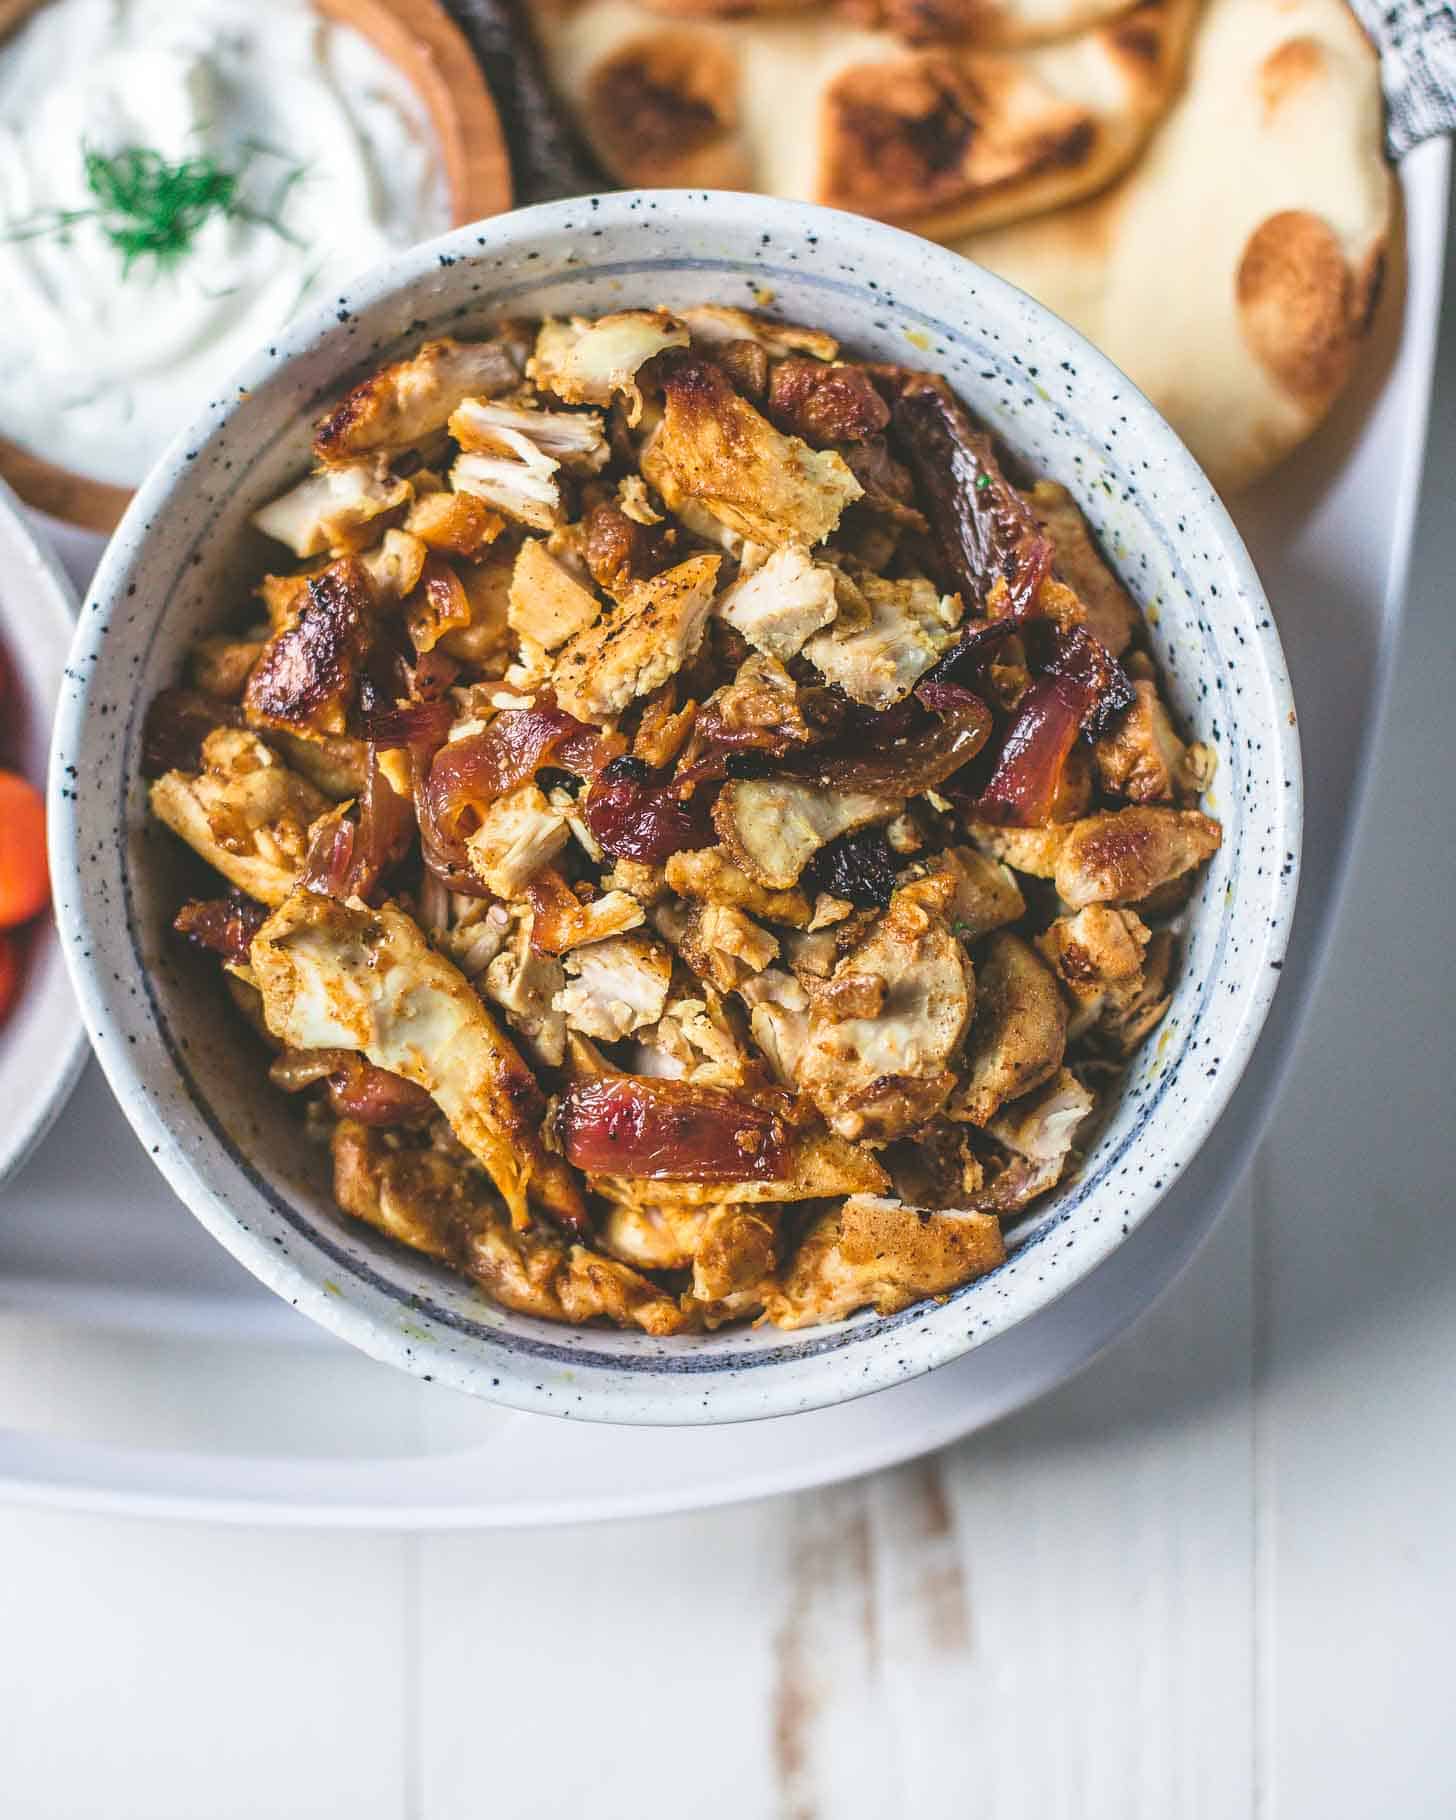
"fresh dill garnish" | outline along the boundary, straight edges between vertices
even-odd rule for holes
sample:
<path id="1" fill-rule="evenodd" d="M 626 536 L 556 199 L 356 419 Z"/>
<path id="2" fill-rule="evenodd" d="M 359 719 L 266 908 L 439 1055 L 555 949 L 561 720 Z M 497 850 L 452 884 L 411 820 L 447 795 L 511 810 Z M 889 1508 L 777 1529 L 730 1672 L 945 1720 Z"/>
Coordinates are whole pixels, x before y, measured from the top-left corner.
<path id="1" fill-rule="evenodd" d="M 140 259 L 151 257 L 160 270 L 175 266 L 191 251 L 202 228 L 215 217 L 261 225 L 293 242 L 295 238 L 282 223 L 281 211 L 295 183 L 306 173 L 303 165 L 290 161 L 265 210 L 252 207 L 242 196 L 242 180 L 256 156 L 286 159 L 286 155 L 260 143 L 248 142 L 241 164 L 231 169 L 205 154 L 174 161 L 152 148 L 133 145 L 108 153 L 88 149 L 83 152 L 85 183 L 95 202 L 86 208 L 42 210 L 0 233 L 0 240 L 23 241 L 54 234 L 65 236 L 78 224 L 92 221 L 121 257 L 124 278 Z"/>

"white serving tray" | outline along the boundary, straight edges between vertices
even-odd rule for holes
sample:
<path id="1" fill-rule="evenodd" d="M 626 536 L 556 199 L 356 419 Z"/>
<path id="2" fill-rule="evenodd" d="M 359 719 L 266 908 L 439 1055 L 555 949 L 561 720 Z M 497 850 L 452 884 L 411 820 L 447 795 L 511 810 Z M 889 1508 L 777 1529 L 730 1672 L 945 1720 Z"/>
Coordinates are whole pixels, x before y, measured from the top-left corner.
<path id="1" fill-rule="evenodd" d="M 1386 296 L 1360 382 L 1323 431 L 1237 514 L 1274 604 L 1299 703 L 1307 792 L 1301 907 L 1281 989 L 1258 1053 L 1216 1133 L 1156 1214 L 1096 1273 L 1029 1323 L 939 1372 L 840 1408 L 725 1429 L 622 1429 L 507 1413 L 418 1383 L 341 1347 L 254 1283 L 172 1197 L 90 1067 L 65 1117 L 0 1199 L 0 1496 L 37 1503 L 239 1521 L 401 1527 L 509 1526 L 687 1509 L 836 1480 L 911 1457 L 988 1423 L 1062 1381 L 1143 1311 L 1185 1263 L 1235 1188 L 1273 1109 L 1278 1083 L 1314 988 L 1345 874 L 1370 742 L 1376 737 L 1403 607 L 1436 345 L 1446 225 L 1449 147 L 1430 143 L 1404 165 L 1408 250 L 1406 286 Z M 96 557 L 95 541 L 47 527 L 79 581 Z"/>

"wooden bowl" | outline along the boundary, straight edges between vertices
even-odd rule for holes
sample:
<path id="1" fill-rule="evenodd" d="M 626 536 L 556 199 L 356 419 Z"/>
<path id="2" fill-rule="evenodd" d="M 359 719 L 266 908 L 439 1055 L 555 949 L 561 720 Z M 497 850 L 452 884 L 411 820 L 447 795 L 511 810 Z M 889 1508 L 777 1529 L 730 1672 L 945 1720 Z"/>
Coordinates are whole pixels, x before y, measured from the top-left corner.
<path id="1" fill-rule="evenodd" d="M 510 165 L 498 114 L 478 63 L 466 39 L 437 0 L 313 0 L 317 11 L 329 20 L 352 27 L 401 70 L 423 100 L 440 145 L 455 226 L 508 210 L 512 200 Z M 29 505 L 86 529 L 107 534 L 115 527 L 131 498 L 131 490 L 71 471 L 0 436 L 0 473 Z M 47 0 L 0 0 L 1 39 Z"/>

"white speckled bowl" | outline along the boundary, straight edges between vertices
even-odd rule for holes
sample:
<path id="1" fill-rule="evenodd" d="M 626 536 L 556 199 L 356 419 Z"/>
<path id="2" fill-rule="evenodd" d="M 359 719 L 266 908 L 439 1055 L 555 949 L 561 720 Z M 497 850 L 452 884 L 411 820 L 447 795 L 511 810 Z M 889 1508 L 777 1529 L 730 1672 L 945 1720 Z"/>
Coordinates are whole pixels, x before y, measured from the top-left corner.
<path id="1" fill-rule="evenodd" d="M 59 913 L 89 1032 L 125 1111 L 177 1193 L 246 1267 L 297 1307 L 378 1358 L 523 1410 L 626 1423 L 721 1422 L 784 1414 L 856 1397 L 934 1367 L 1014 1324 L 1068 1289 L 1148 1216 L 1218 1118 L 1253 1048 L 1277 982 L 1295 900 L 1301 796 L 1293 705 L 1278 640 L 1257 577 L 1221 503 L 1177 438 L 1126 379 L 1074 332 L 1021 293 L 932 244 L 857 217 L 749 196 L 677 192 L 615 194 L 512 213 L 404 254 L 262 351 L 149 476 L 110 547 L 82 615 L 56 733 L 51 803 Z M 1004 1267 L 947 1300 L 797 1335 L 744 1330 L 673 1340 L 554 1326 L 495 1309 L 459 1279 L 343 1218 L 330 1203 L 323 1157 L 255 1069 L 239 1070 L 233 1021 L 216 981 L 166 936 L 183 876 L 176 842 L 148 823 L 137 761 L 143 706 L 178 675 L 191 640 L 235 614 L 262 556 L 245 519 L 307 466 L 308 425 L 322 403 L 371 364 L 400 355 L 426 334 L 473 331 L 493 318 L 707 300 L 748 304 L 828 329 L 861 354 L 938 369 L 1027 466 L 1070 487 L 1151 620 L 1155 647 L 1183 721 L 1221 756 L 1212 800 L 1226 839 L 1194 898 L 1172 1006 L 1160 1035 L 1138 1054 L 1121 1098 L 1075 1180 L 1033 1212 Z"/>

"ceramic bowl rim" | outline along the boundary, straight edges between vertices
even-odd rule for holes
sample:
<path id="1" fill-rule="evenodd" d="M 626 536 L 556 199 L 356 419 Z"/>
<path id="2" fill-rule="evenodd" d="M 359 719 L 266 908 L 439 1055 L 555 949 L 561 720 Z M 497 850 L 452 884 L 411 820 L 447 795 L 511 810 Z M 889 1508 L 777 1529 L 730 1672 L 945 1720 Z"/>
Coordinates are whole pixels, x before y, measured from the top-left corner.
<path id="1" fill-rule="evenodd" d="M 51 814 L 63 944 L 89 1034 L 125 1113 L 181 1200 L 248 1269 L 305 1313 L 374 1357 L 510 1407 L 608 1422 L 699 1423 L 755 1419 L 846 1401 L 930 1369 L 1018 1323 L 1081 1280 L 1153 1211 L 1219 1119 L 1254 1049 L 1277 983 L 1297 896 L 1302 806 L 1298 734 L 1288 673 L 1262 586 L 1233 523 L 1192 457 L 1156 410 L 1110 361 L 1052 313 L 1007 283 L 948 250 L 879 223 L 810 205 L 719 191 L 629 191 L 541 204 L 452 231 L 371 269 L 350 286 L 351 315 L 419 289 L 442 268 L 487 253 L 521 252 L 534 240 L 572 228 L 574 217 L 603 229 L 641 210 L 689 209 L 732 228 L 831 234 L 867 268 L 879 252 L 888 260 L 912 256 L 946 281 L 994 298 L 1003 316 L 1028 311 L 1044 352 L 1049 343 L 1120 392 L 1133 432 L 1160 461 L 1185 510 L 1231 572 L 1247 637 L 1240 640 L 1277 709 L 1275 726 L 1261 729 L 1275 746 L 1286 783 L 1272 821 L 1289 860 L 1274 890 L 1267 922 L 1237 963 L 1248 987 L 1230 1037 L 1220 1043 L 1221 1066 L 1179 1134 L 1180 1160 L 1166 1169 L 1156 1188 L 1132 1189 L 1124 1219 L 1088 1236 L 1072 1261 L 1031 1288 L 1022 1280 L 1011 1311 L 994 1306 L 973 1333 L 925 1303 L 887 1323 L 864 1323 L 866 1335 L 915 1317 L 899 1359 L 887 1348 L 861 1348 L 869 1360 L 834 1377 L 812 1346 L 748 1372 L 678 1354 L 675 1366 L 654 1369 L 655 1385 L 624 1383 L 632 1371 L 607 1355 L 571 1355 L 578 1393 L 570 1409 L 543 1394 L 531 1346 L 507 1326 L 477 1355 L 432 1333 L 408 1337 L 248 1229 L 221 1197 L 158 1109 L 124 1043 L 113 1040 L 125 982 L 108 980 L 87 960 L 92 912 L 78 850 L 78 814 L 60 784 L 67 753 L 79 750 L 109 602 L 139 563 L 186 465 L 246 408 L 246 396 L 337 336 L 341 318 L 328 306 L 300 318 L 240 370 L 227 397 L 208 406 L 152 469 L 105 553 L 77 628 L 70 669 L 81 684 L 60 705 L 52 751 Z M 213 1131 L 199 1142 L 233 1155 Z M 708 1380 L 716 1395 L 699 1396 Z"/>

